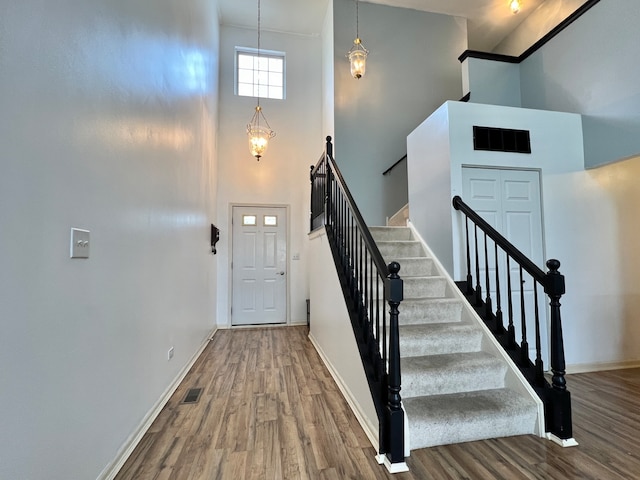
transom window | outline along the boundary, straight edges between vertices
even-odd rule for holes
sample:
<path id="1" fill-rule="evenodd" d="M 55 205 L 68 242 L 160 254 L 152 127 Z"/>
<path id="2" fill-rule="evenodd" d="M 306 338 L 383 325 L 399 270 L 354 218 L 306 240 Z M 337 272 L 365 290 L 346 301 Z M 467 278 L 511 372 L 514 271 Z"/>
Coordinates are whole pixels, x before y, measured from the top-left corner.
<path id="1" fill-rule="evenodd" d="M 236 95 L 276 99 L 285 99 L 285 54 L 282 52 L 268 51 L 261 50 L 259 55 L 257 49 L 252 49 L 236 47 Z"/>

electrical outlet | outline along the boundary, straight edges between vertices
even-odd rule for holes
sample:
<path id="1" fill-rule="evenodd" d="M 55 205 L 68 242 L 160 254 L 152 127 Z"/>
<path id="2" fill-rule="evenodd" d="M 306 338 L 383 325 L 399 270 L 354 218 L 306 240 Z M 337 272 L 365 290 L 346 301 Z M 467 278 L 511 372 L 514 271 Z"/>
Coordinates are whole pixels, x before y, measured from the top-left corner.
<path id="1" fill-rule="evenodd" d="M 174 348 L 173 346 L 169 348 L 167 356 L 168 360 L 171 360 L 173 358 L 174 354 Z"/>

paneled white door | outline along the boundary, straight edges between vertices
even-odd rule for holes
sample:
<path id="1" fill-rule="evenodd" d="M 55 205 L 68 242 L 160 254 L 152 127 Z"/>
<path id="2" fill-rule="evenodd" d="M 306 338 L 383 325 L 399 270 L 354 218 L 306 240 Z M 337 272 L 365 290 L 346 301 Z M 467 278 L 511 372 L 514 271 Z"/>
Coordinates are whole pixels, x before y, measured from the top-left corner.
<path id="1" fill-rule="evenodd" d="M 286 207 L 261 207 L 239 206 L 232 209 L 232 313 L 232 325 L 286 324 L 287 247 L 286 238 L 287 231 Z"/>
<path id="2" fill-rule="evenodd" d="M 464 167 L 463 172 L 463 200 L 493 227 L 545 272 L 543 246 L 542 221 L 539 171 L 532 170 L 496 169 Z M 529 344 L 530 360 L 535 361 L 536 344 L 534 286 L 533 278 L 523 271 L 522 285 L 523 289 L 526 337 Z M 521 305 L 520 270 L 518 265 L 511 261 L 510 269 L 513 316 L 517 342 L 522 341 L 523 327 L 521 320 Z M 542 359 L 548 368 L 547 301 L 542 288 L 538 285 L 537 289 Z M 508 303 L 506 263 L 504 255 L 499 251 L 498 256 L 498 264 L 500 287 L 500 300 L 505 328 L 508 324 Z M 489 241 L 487 259 L 494 312 L 497 306 L 495 273 L 496 263 L 493 242 Z M 478 234 L 480 282 L 484 298 L 486 296 L 486 282 L 484 254 L 484 235 Z M 475 258 L 472 258 L 472 274 L 476 284 Z M 472 243 L 474 235 L 470 232 Z"/>

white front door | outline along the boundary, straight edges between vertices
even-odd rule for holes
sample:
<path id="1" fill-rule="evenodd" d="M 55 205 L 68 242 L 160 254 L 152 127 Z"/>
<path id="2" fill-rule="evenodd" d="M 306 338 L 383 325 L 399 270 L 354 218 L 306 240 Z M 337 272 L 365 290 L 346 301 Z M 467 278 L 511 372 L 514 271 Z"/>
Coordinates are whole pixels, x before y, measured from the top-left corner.
<path id="1" fill-rule="evenodd" d="M 286 207 L 265 207 L 240 206 L 232 208 L 232 243 L 232 325 L 286 324 L 287 247 L 286 240 L 287 233 L 286 216 Z"/>
<path id="2" fill-rule="evenodd" d="M 464 167 L 463 172 L 463 200 L 493 227 L 539 267 L 545 271 L 544 261 L 540 187 L 540 173 L 535 170 L 519 170 Z M 523 289 L 525 304 L 526 331 L 530 352 L 530 359 L 534 362 L 536 345 L 534 287 L 532 278 L 523 271 Z M 517 342 L 522 341 L 520 271 L 516 262 L 510 261 L 513 316 Z M 540 330 L 542 358 L 547 366 L 548 364 L 546 297 L 542 288 L 538 284 L 538 313 L 540 321 Z M 501 293 L 500 297 L 505 328 L 508 322 L 506 259 L 499 251 L 498 264 Z M 496 310 L 497 302 L 495 288 L 495 252 L 492 241 L 489 241 L 488 260 L 493 309 Z M 484 236 L 479 233 L 478 246 L 481 253 L 479 262 L 480 272 L 480 284 L 486 297 L 484 251 Z M 472 266 L 472 276 L 476 275 L 474 266 Z M 471 260 L 475 264 L 475 258 Z M 474 278 L 474 284 L 478 281 Z"/>

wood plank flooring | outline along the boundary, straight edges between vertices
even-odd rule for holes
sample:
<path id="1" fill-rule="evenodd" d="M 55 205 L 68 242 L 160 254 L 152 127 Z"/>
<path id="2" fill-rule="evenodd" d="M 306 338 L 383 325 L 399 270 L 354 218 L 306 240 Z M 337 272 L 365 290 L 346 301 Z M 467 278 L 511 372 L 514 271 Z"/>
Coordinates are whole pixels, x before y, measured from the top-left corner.
<path id="1" fill-rule="evenodd" d="M 573 400 L 574 434 L 581 446 L 564 449 L 548 441 L 532 436 L 522 436 L 438 447 L 414 451 L 407 461 L 411 472 L 391 475 L 374 461 L 374 450 L 307 337 L 307 327 L 224 330 L 219 331 L 118 474 L 116 480 L 174 479 L 178 480 L 243 479 L 382 479 L 408 480 L 421 479 L 640 479 L 640 369 L 623 370 L 567 376 Z M 198 403 L 180 404 L 188 390 L 196 387 L 204 388 Z"/>

